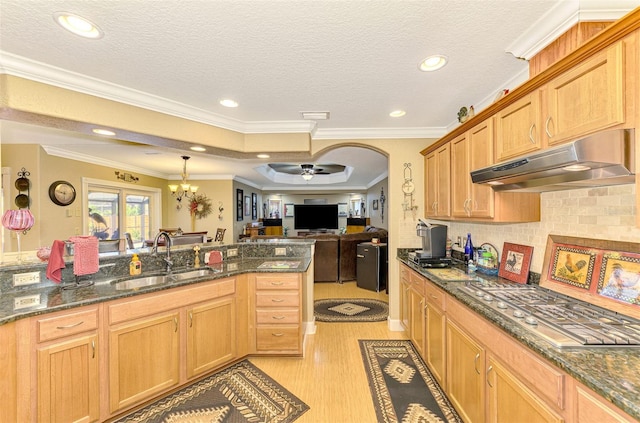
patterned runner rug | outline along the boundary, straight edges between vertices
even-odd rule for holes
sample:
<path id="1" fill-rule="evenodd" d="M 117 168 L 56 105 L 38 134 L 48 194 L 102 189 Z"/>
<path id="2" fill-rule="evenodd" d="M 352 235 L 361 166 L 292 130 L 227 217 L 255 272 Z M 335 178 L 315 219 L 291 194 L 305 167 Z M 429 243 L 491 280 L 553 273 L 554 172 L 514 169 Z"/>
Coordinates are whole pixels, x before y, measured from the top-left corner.
<path id="1" fill-rule="evenodd" d="M 202 422 L 213 423 L 246 423 L 250 422 L 271 423 L 292 423 L 310 408 L 308 406 L 248 361 L 244 360 L 236 364 L 182 389 L 135 412 L 117 421 L 123 423 L 143 422 L 190 423 Z"/>
<path id="2" fill-rule="evenodd" d="M 415 422 L 428 423 L 434 422 L 459 423 L 461 419 L 427 368 L 424 362 L 409 340 L 359 340 L 360 346 L 376 411 L 378 422 L 394 422 L 411 423 Z"/>
<path id="3" fill-rule="evenodd" d="M 388 314 L 388 304 L 382 301 L 371 299 L 365 299 L 346 298 L 342 299 L 328 299 L 316 300 L 314 303 L 314 314 L 316 321 L 323 322 L 374 322 L 387 320 Z"/>

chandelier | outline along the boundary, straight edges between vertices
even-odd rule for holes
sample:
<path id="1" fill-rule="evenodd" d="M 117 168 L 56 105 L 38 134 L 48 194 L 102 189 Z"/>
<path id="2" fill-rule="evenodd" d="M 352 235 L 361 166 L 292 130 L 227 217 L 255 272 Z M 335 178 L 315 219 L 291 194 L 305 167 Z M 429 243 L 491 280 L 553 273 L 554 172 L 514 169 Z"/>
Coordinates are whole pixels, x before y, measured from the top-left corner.
<path id="1" fill-rule="evenodd" d="M 176 207 L 179 210 L 182 206 L 181 201 L 183 197 L 189 199 L 194 198 L 199 187 L 194 185 L 189 184 L 187 179 L 188 175 L 186 171 L 187 161 L 191 158 L 188 156 L 182 156 L 183 161 L 184 159 L 183 171 L 181 175 L 182 179 L 181 185 L 170 184 L 169 186 L 172 196 L 175 196 L 178 203 Z"/>

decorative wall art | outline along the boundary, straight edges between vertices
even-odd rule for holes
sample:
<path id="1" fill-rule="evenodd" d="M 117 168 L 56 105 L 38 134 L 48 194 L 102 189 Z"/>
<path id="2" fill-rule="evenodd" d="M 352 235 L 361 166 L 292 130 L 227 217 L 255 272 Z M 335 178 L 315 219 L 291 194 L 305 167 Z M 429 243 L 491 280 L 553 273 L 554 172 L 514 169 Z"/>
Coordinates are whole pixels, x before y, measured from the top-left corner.
<path id="1" fill-rule="evenodd" d="M 280 218 L 281 214 L 281 203 L 282 203 L 280 199 L 269 199 L 268 206 L 268 213 L 269 213 L 268 217 L 271 218 Z"/>
<path id="2" fill-rule="evenodd" d="M 499 276 L 518 283 L 524 284 L 528 281 L 529 272 L 533 250 L 533 247 L 509 243 L 505 241 L 503 248 L 503 252 L 499 269 Z"/>
<path id="3" fill-rule="evenodd" d="M 244 216 L 250 216 L 251 214 L 251 200 L 250 196 L 245 196 L 244 199 Z"/>
<path id="4" fill-rule="evenodd" d="M 372 201 L 372 210 L 378 210 L 378 204 L 379 204 L 377 199 L 376 199 Z"/>
<path id="5" fill-rule="evenodd" d="M 251 207 L 252 213 L 251 211 L 252 216 L 252 220 L 257 220 L 258 216 L 257 207 L 257 195 L 256 193 L 252 193 L 251 196 Z"/>
<path id="6" fill-rule="evenodd" d="M 348 207 L 347 203 L 338 203 L 338 217 L 348 217 Z"/>
<path id="7" fill-rule="evenodd" d="M 285 203 L 284 208 L 284 216 L 285 218 L 289 218 L 294 217 L 294 204 L 292 203 Z"/>
<path id="8" fill-rule="evenodd" d="M 243 190 L 241 189 L 236 189 L 236 217 L 237 221 L 242 221 L 244 217 L 243 216 Z"/>

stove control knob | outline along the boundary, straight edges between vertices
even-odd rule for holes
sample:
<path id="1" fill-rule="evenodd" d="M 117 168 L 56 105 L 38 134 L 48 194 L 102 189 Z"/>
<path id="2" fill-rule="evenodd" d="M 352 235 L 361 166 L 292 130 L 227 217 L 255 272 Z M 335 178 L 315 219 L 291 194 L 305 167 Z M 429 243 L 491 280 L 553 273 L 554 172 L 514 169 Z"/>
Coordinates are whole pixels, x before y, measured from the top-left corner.
<path id="1" fill-rule="evenodd" d="M 513 316 L 517 318 L 523 318 L 525 315 L 524 311 L 518 310 L 517 309 L 513 311 Z"/>
<path id="2" fill-rule="evenodd" d="M 494 299 L 493 298 L 491 295 L 487 294 L 486 293 L 483 297 L 484 300 L 488 302 L 490 302 Z"/>
<path id="3" fill-rule="evenodd" d="M 485 295 L 483 291 L 481 290 L 477 290 L 475 294 L 477 295 L 475 296 L 482 297 Z"/>
<path id="4" fill-rule="evenodd" d="M 530 325 L 534 326 L 538 324 L 538 322 L 536 318 L 532 316 L 527 316 L 525 319 L 525 323 L 529 324 Z"/>
<path id="5" fill-rule="evenodd" d="M 507 309 L 508 307 L 506 303 L 502 301 L 498 301 L 496 304 L 497 307 L 501 309 Z"/>

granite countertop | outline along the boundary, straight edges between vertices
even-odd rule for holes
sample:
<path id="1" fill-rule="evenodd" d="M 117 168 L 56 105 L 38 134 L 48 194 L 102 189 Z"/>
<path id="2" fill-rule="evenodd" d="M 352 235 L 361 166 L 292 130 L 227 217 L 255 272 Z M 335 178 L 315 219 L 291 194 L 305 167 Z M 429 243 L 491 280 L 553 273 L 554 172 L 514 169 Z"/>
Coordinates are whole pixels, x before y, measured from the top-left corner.
<path id="1" fill-rule="evenodd" d="M 277 259 L 271 258 L 255 258 L 236 260 L 229 260 L 216 265 L 208 266 L 201 266 L 200 269 L 211 267 L 214 273 L 199 277 L 155 285 L 123 290 L 116 290 L 115 283 L 119 281 L 161 274 L 157 272 L 150 272 L 137 276 L 115 278 L 95 279 L 94 285 L 72 289 L 63 289 L 63 285 L 46 286 L 12 293 L 3 293 L 0 297 L 0 325 L 32 316 L 123 298 L 185 286 L 206 281 L 224 278 L 246 273 L 298 273 L 307 271 L 311 261 L 311 257 L 282 257 Z M 15 300 L 19 298 L 25 298 L 31 296 L 40 296 L 39 306 L 15 310 Z M 193 267 L 181 269 L 183 271 L 198 270 Z M 173 273 L 179 273 L 180 269 L 176 269 Z"/>
<path id="2" fill-rule="evenodd" d="M 448 282 L 441 280 L 409 261 L 406 255 L 399 254 L 396 259 L 427 278 L 450 295 L 520 342 L 575 378 L 635 418 L 640 420 L 640 347 L 588 347 L 576 349 L 564 349 L 556 348 L 540 337 L 528 332 L 462 291 L 457 288 L 465 282 Z M 499 278 L 478 273 L 479 278 L 490 280 Z M 490 347 L 491 340 L 482 340 Z"/>

